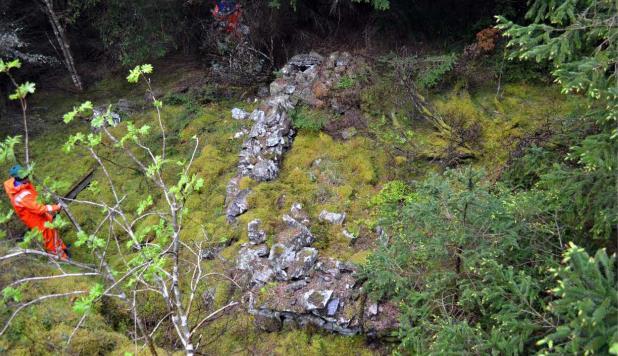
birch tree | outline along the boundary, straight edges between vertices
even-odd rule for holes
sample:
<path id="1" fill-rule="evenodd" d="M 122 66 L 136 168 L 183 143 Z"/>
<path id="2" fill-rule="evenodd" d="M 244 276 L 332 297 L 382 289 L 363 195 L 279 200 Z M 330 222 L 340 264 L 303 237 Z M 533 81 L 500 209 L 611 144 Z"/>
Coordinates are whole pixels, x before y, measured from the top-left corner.
<path id="1" fill-rule="evenodd" d="M 76 69 L 68 38 L 65 31 L 55 10 L 54 9 L 52 0 L 41 0 L 43 9 L 49 20 L 56 39 L 58 43 L 63 56 L 63 62 L 68 71 L 75 86 L 79 91 L 83 91 L 83 86 L 81 78 Z"/>
<path id="2" fill-rule="evenodd" d="M 59 273 L 19 278 L 3 289 L 4 298 L 12 301 L 12 310 L 6 319 L 0 322 L 0 337 L 8 330 L 18 314 L 33 305 L 57 298 L 78 298 L 73 305 L 73 310 L 83 315 L 75 329 L 79 328 L 92 310 L 92 305 L 103 297 L 119 299 L 130 311 L 134 326 L 133 336 L 136 350 L 147 346 L 152 355 L 158 354 L 152 337 L 166 321 L 171 324 L 181 348 L 186 355 L 194 355 L 200 345 L 199 330 L 221 314 L 239 305 L 240 301 L 229 300 L 224 306 L 198 307 L 200 293 L 212 279 L 225 279 L 240 289 L 239 284 L 229 276 L 215 272 L 206 273 L 203 268 L 204 243 L 208 238 L 192 243 L 182 242 L 181 237 L 188 211 L 185 205 L 187 198 L 202 188 L 204 180 L 190 172 L 200 144 L 198 137 L 194 137 L 189 156 L 183 160 L 172 160 L 166 153 L 165 125 L 161 117 L 162 102 L 156 98 L 147 76 L 154 69 L 148 64 L 133 69 L 127 79 L 134 84 L 142 80 L 147 85 L 155 110 L 155 126 L 159 132 L 152 132 L 149 124 L 138 126 L 128 121 L 124 130 L 117 130 L 110 111 L 91 120 L 91 132 L 73 134 L 63 148 L 68 152 L 79 150 L 88 154 L 102 173 L 106 188 L 111 194 L 111 201 L 81 199 L 77 198 L 60 200 L 69 219 L 77 231 L 77 240 L 73 245 L 91 252 L 93 260 L 89 263 L 74 260 L 60 261 L 54 256 L 27 245 L 40 241 L 35 232 L 30 232 L 21 246 L 0 257 L 0 263 L 18 263 L 28 256 L 47 258 L 57 267 Z M 118 187 L 108 163 L 100 154 L 104 144 L 133 163 L 135 170 L 151 183 L 150 195 L 141 200 L 137 209 L 128 207 L 129 196 L 140 192 L 125 192 Z M 61 280 L 70 278 L 87 278 L 92 281 L 90 289 L 70 291 L 38 296 L 27 301 L 22 300 L 20 290 L 30 284 L 50 280 Z M 148 328 L 140 314 L 138 299 L 142 295 L 163 300 L 167 313 L 154 327 Z M 99 222 L 89 230 L 81 227 L 67 203 L 94 208 L 89 218 Z M 86 101 L 64 116 L 64 122 L 68 122 L 92 112 L 92 104 Z M 146 144 L 152 136 L 161 138 L 160 150 Z M 58 229 L 68 224 L 57 216 L 52 226 Z M 154 219 L 156 223 L 142 224 L 146 219 Z M 6 146 L 7 159 L 13 146 Z M 64 266 L 71 265 L 71 273 L 65 272 Z"/>

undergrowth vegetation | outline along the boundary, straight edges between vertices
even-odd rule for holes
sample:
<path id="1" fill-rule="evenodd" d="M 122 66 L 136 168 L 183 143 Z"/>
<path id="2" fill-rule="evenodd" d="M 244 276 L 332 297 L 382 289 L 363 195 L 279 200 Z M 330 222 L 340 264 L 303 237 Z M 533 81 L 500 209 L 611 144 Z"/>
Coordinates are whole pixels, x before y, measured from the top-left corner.
<path id="1" fill-rule="evenodd" d="M 231 108 L 253 111 L 258 105 L 245 98 L 245 88 L 220 88 L 215 84 L 187 82 L 195 73 L 168 72 L 151 78 L 161 89 L 157 99 L 148 79 L 147 98 L 118 79 L 106 79 L 68 100 L 65 93 L 50 91 L 33 100 L 36 107 L 49 107 L 47 130 L 38 130 L 28 145 L 39 185 L 62 194 L 94 169 L 93 180 L 79 196 L 80 202 L 102 201 L 122 206 L 132 224 L 102 224 L 101 214 L 119 216 L 111 205 L 71 203 L 70 209 L 83 230 L 109 235 L 107 240 L 57 223 L 64 241 L 71 244 L 72 260 L 105 264 L 115 271 L 95 285 L 85 276 L 63 279 L 63 283 L 27 278 L 57 272 L 57 261 L 28 258 L 16 265 L 2 262 L 0 315 L 8 330 L 0 336 L 0 353 L 31 354 L 142 354 L 150 342 L 138 330 L 138 319 L 160 353 L 187 348 L 187 340 L 195 340 L 199 352 L 207 354 L 300 354 L 305 355 L 434 354 L 618 354 L 618 316 L 616 244 L 618 217 L 616 188 L 616 74 L 609 64 L 616 54 L 614 42 L 597 47 L 597 38 L 615 39 L 615 27 L 592 35 L 581 33 L 592 22 L 595 28 L 604 24 L 613 8 L 600 0 L 596 16 L 582 9 L 578 1 L 542 7 L 544 0 L 533 1 L 529 27 L 498 19 L 514 51 L 499 45 L 497 52 L 465 64 L 452 50 L 421 55 L 387 55 L 332 84 L 334 95 L 351 99 L 359 117 L 347 127 L 329 130 L 329 122 L 344 122 L 345 115 L 301 105 L 289 114 L 297 133 L 276 180 L 261 183 L 243 176 L 238 188 L 250 190 L 248 211 L 229 224 L 225 210 L 228 181 L 237 175 L 238 154 L 252 120 L 232 120 Z M 399 327 L 393 334 L 397 343 L 372 343 L 362 336 L 342 337 L 309 327 L 298 329 L 285 324 L 281 332 L 261 333 L 252 316 L 229 302 L 241 299 L 241 286 L 232 278 L 238 251 L 248 242 L 247 224 L 259 218 L 270 246 L 285 227 L 282 217 L 297 202 L 307 211 L 319 256 L 355 263 L 361 268 L 358 277 L 367 301 L 392 302 L 400 309 Z M 226 311 L 204 319 L 191 316 L 184 321 L 197 327 L 182 336 L 163 293 L 133 293 L 128 305 L 103 292 L 103 284 L 132 268 L 148 264 L 142 274 L 150 281 L 165 275 L 180 260 L 179 283 L 191 286 L 177 304 L 199 299 L 188 308 L 201 316 Z M 60 127 L 61 115 L 89 96 L 99 105 L 117 105 L 110 92 L 136 104 L 120 123 L 104 126 L 86 122 L 79 107 L 73 109 L 74 125 Z M 10 213 L 7 201 L 0 201 L 0 257 L 26 245 L 34 249 L 41 247 Z M 179 205 L 184 226 L 173 231 L 185 252 L 159 253 L 172 224 L 165 222 Z M 551 61 L 560 88 L 548 84 L 545 65 L 504 63 L 509 56 Z M 0 170 L 7 171 L 15 148 L 22 158 L 20 138 L 9 138 L 0 145 Z M 152 151 L 153 165 L 136 168 L 133 156 L 144 146 Z M 322 210 L 347 214 L 342 226 L 319 221 Z M 157 183 L 180 180 L 171 194 L 181 203 L 171 205 L 171 213 L 157 211 L 170 202 L 170 192 Z M 559 33 L 569 33 L 583 41 L 578 51 L 563 47 Z M 41 295 L 63 295 L 74 290 L 80 293 L 29 305 Z M 34 86 L 17 87 L 16 98 L 23 99 L 34 91 Z M 120 58 L 129 62 L 146 54 L 120 51 Z M 138 146 L 127 150 L 109 137 L 119 137 Z M 209 277 L 207 285 L 192 284 L 198 271 Z M 388 9 L 389 1 L 366 1 L 376 9 Z M 61 273 L 78 273 L 79 265 L 68 265 Z M 12 311 L 25 305 L 28 311 L 12 317 Z M 195 269 L 183 263 L 196 257 Z M 563 29 L 565 22 L 582 25 Z M 560 30 L 552 33 L 545 21 Z M 588 49 L 592 56 L 577 57 Z M 199 254 L 187 247 L 199 245 Z M 275 281 L 262 289 L 272 291 Z M 104 259 L 96 256 L 105 247 Z"/>

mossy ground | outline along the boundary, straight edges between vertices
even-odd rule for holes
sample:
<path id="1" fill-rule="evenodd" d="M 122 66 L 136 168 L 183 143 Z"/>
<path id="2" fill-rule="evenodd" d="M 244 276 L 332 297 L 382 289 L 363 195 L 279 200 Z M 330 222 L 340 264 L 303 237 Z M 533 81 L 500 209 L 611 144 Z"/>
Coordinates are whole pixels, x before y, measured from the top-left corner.
<path id="1" fill-rule="evenodd" d="M 231 120 L 230 109 L 236 106 L 251 110 L 254 105 L 232 100 L 202 102 L 179 95 L 164 106 L 163 119 L 167 128 L 170 159 L 188 159 L 193 149 L 193 136 L 199 138 L 200 144 L 192 170 L 205 180 L 205 188 L 186 202 L 189 209 L 182 238 L 187 243 L 205 241 L 209 244 L 227 246 L 219 253 L 222 259 L 204 262 L 204 271 L 219 271 L 232 265 L 241 243 L 247 242 L 246 227 L 250 220 L 260 218 L 271 241 L 281 227 L 281 216 L 288 212 L 293 203 L 300 202 L 308 213 L 321 255 L 361 263 L 365 261 L 375 243 L 375 222 L 370 200 L 386 182 L 394 179 L 417 180 L 429 171 L 444 169 L 435 159 L 444 155 L 450 139 L 426 122 L 409 116 L 409 110 L 402 107 L 396 93 L 386 93 L 389 86 L 379 82 L 363 91 L 362 108 L 369 124 L 367 130 L 346 141 L 336 140 L 324 133 L 300 130 L 290 151 L 286 153 L 280 177 L 272 182 L 258 183 L 246 178 L 240 181 L 241 187 L 253 189 L 249 199 L 250 209 L 234 226 L 226 223 L 223 207 L 227 182 L 234 176 L 242 139 L 233 139 L 233 135 L 248 123 Z M 455 90 L 434 97 L 432 102 L 438 112 L 447 117 L 457 117 L 480 126 L 480 134 L 464 148 L 474 155 L 469 163 L 483 167 L 497 175 L 521 139 L 548 125 L 554 125 L 581 105 L 576 101 L 566 102 L 555 89 L 527 84 L 507 84 L 499 99 L 491 89 L 474 92 Z M 370 354 L 380 352 L 370 348 L 363 339 L 317 333 L 310 330 L 289 330 L 267 334 L 258 332 L 249 315 L 239 311 L 214 321 L 202 330 L 201 348 L 209 354 L 305 354 L 309 355 Z M 16 319 L 12 332 L 0 340 L 0 351 L 10 346 L 15 354 L 56 352 L 48 344 L 60 345 L 66 341 L 80 317 L 71 311 L 66 298 L 35 306 Z M 87 172 L 95 162 L 81 150 L 66 154 L 61 149 L 69 134 L 88 128 L 84 122 L 66 127 L 56 123 L 33 138 L 31 147 L 38 177 L 48 177 L 47 182 L 66 182 L 56 187 L 61 193 Z M 92 354 L 94 349 L 116 354 L 134 350 L 125 334 L 132 329 L 124 317 L 111 323 L 101 310 L 95 310 L 72 340 L 75 353 Z M 65 93 L 45 92 L 36 94 L 37 105 L 52 108 L 49 113 L 51 122 L 85 98 L 114 102 L 120 97 L 143 101 L 143 89 L 130 88 L 121 77 L 99 83 L 92 92 L 69 98 Z M 131 162 L 108 147 L 102 147 L 99 151 L 112 175 L 127 210 L 134 210 L 149 193 L 157 203 L 159 199 L 147 180 L 130 168 Z M 214 307 L 222 307 L 235 290 L 226 280 L 213 279 L 199 293 L 212 293 Z M 86 280 L 74 279 L 61 284 L 43 283 L 28 289 L 26 299 L 43 290 L 47 293 L 87 288 Z M 73 205 L 73 211 L 86 229 L 94 229 L 102 212 L 92 207 Z M 94 178 L 101 190 L 85 190 L 79 199 L 114 200 L 99 169 Z M 146 298 L 140 306 L 148 321 L 156 323 L 163 307 L 153 299 Z M 34 261 L 2 276 L 4 286 L 10 275 L 27 275 L 52 267 Z M 322 210 L 347 213 L 343 227 L 320 222 L 317 217 Z M 154 111 L 146 111 L 129 118 L 138 125 L 147 123 L 156 128 Z M 168 73 L 158 79 L 164 91 L 174 87 L 174 76 Z M 73 248 L 73 259 L 90 260 L 89 253 L 85 249 Z M 171 336 L 165 331 L 154 337 L 158 344 L 169 344 Z M 62 231 L 64 241 L 71 243 L 76 239 L 72 229 L 68 228 Z M 344 228 L 358 237 L 351 241 L 341 233 Z M 160 138 L 154 135 L 148 143 L 155 144 Z M 125 128 L 123 124 L 113 130 L 119 133 Z M 151 220 L 143 220 L 142 225 L 153 224 Z M 122 315 L 121 307 L 115 306 L 115 311 Z M 8 242 L 2 249 L 7 249 L 13 242 Z"/>

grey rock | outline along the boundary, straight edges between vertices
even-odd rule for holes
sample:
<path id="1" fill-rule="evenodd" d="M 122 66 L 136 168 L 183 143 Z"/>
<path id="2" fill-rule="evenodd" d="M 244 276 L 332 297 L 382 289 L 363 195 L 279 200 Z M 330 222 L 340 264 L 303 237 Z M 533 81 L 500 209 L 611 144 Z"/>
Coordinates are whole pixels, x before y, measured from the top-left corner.
<path id="1" fill-rule="evenodd" d="M 268 311 L 264 311 L 260 310 L 254 316 L 254 322 L 257 327 L 263 331 L 268 332 L 277 332 L 281 330 L 283 325 L 280 317 L 278 313 L 272 313 Z"/>
<path id="2" fill-rule="evenodd" d="M 304 306 L 308 312 L 309 311 L 325 308 L 329 301 L 333 293 L 333 290 L 317 290 L 311 289 L 303 295 Z"/>
<path id="3" fill-rule="evenodd" d="M 233 108 L 231 111 L 232 117 L 233 119 L 238 120 L 243 120 L 247 119 L 250 115 L 250 114 L 243 110 L 238 108 Z"/>
<path id="4" fill-rule="evenodd" d="M 273 279 L 276 275 L 276 272 L 270 267 L 266 265 L 260 265 L 258 269 L 254 270 L 252 276 L 252 281 L 257 284 L 264 284 L 269 282 L 273 280 Z"/>
<path id="5" fill-rule="evenodd" d="M 249 189 L 244 189 L 237 193 L 233 198 L 228 207 L 226 211 L 226 217 L 229 222 L 234 222 L 237 216 L 241 215 L 246 212 L 248 208 L 247 197 L 251 191 Z"/>
<path id="6" fill-rule="evenodd" d="M 289 284 L 286 288 L 286 290 L 290 292 L 294 292 L 299 290 L 303 288 L 307 285 L 307 282 L 303 280 L 299 280 Z"/>
<path id="7" fill-rule="evenodd" d="M 274 135 L 269 137 L 268 137 L 266 142 L 266 146 L 269 147 L 277 146 L 278 145 L 283 144 L 283 137 L 277 136 L 279 135 Z"/>
<path id="8" fill-rule="evenodd" d="M 244 247 L 239 251 L 238 256 L 236 262 L 236 268 L 241 270 L 245 270 L 252 271 L 255 267 L 255 262 L 261 259 L 257 250 L 252 248 Z"/>
<path id="9" fill-rule="evenodd" d="M 324 210 L 320 213 L 319 218 L 319 220 L 328 222 L 332 224 L 341 225 L 344 221 L 346 217 L 346 213 L 337 213 L 329 212 L 325 210 Z"/>
<path id="10" fill-rule="evenodd" d="M 264 258 L 269 256 L 270 250 L 267 245 L 263 244 L 265 245 L 260 245 L 255 248 L 255 253 L 256 251 L 257 256 Z"/>
<path id="11" fill-rule="evenodd" d="M 261 122 L 264 121 L 265 114 L 264 111 L 256 109 L 251 113 L 249 118 L 253 121 L 257 122 Z"/>
<path id="12" fill-rule="evenodd" d="M 334 317 L 339 307 L 340 299 L 338 298 L 334 298 L 336 299 L 332 299 L 327 305 L 327 315 L 332 317 L 333 315 Z"/>
<path id="13" fill-rule="evenodd" d="M 306 226 L 307 225 L 309 224 L 309 217 L 307 213 L 303 210 L 302 204 L 298 203 L 294 203 L 290 209 L 290 213 L 291 217 Z"/>
<path id="14" fill-rule="evenodd" d="M 274 96 L 267 100 L 267 104 L 272 107 L 281 107 L 286 110 L 290 110 L 294 109 L 294 103 L 293 103 L 288 95 L 277 95 L 279 96 Z"/>
<path id="15" fill-rule="evenodd" d="M 292 85 L 287 85 L 284 90 L 284 93 L 290 95 L 294 93 L 296 89 L 296 86 Z"/>
<path id="16" fill-rule="evenodd" d="M 276 275 L 275 274 L 276 279 L 282 281 L 286 281 L 290 278 L 286 270 L 287 268 L 293 264 L 296 256 L 296 251 L 282 244 L 274 244 L 271 249 L 268 259 Z"/>
<path id="17" fill-rule="evenodd" d="M 278 79 L 277 79 L 270 84 L 270 96 L 274 96 L 278 95 L 283 92 L 286 86 L 287 85 L 285 81 Z"/>
<path id="18" fill-rule="evenodd" d="M 313 235 L 309 229 L 304 225 L 299 222 L 288 215 L 284 215 L 283 220 L 286 224 L 288 226 L 294 229 L 293 232 L 295 233 L 286 237 L 286 244 L 296 251 L 300 251 L 303 247 L 307 247 L 311 245 L 315 239 Z"/>
<path id="19" fill-rule="evenodd" d="M 201 254 L 202 259 L 207 260 L 214 260 L 216 257 L 218 253 L 218 250 L 215 248 L 209 248 L 202 251 L 202 256 Z"/>
<path id="20" fill-rule="evenodd" d="M 247 227 L 249 241 L 253 244 L 259 244 L 263 243 L 266 239 L 266 233 L 262 230 L 260 230 L 261 220 L 257 219 L 253 220 L 248 223 L 248 229 Z"/>
<path id="21" fill-rule="evenodd" d="M 352 263 L 348 262 L 336 261 L 336 268 L 342 273 L 350 273 L 355 272 L 357 268 Z"/>
<path id="22" fill-rule="evenodd" d="M 317 249 L 313 248 L 303 248 L 296 254 L 294 259 L 288 267 L 288 274 L 289 278 L 294 279 L 299 279 L 308 276 L 310 271 L 316 263 L 317 259 L 318 253 Z"/>
<path id="23" fill-rule="evenodd" d="M 323 60 L 322 56 L 314 52 L 307 54 L 302 54 L 296 55 L 288 61 L 288 66 L 290 66 L 297 70 L 301 70 L 302 71 L 306 70 L 310 67 L 320 64 Z"/>
<path id="24" fill-rule="evenodd" d="M 355 240 L 356 238 L 356 236 L 355 236 L 350 232 L 345 229 L 343 229 L 342 232 L 343 235 L 350 240 Z"/>
<path id="25" fill-rule="evenodd" d="M 378 313 L 378 304 L 376 303 L 371 303 L 367 308 L 367 312 L 369 316 L 376 316 Z"/>
<path id="26" fill-rule="evenodd" d="M 349 65 L 351 61 L 351 57 L 350 53 L 346 52 L 342 52 L 338 57 L 335 62 L 335 66 L 338 67 L 347 66 Z"/>
<path id="27" fill-rule="evenodd" d="M 357 133 L 357 132 L 356 128 L 352 127 L 350 127 L 345 129 L 340 132 L 341 136 L 344 140 L 348 140 L 355 136 Z"/>
<path id="28" fill-rule="evenodd" d="M 278 175 L 279 171 L 279 168 L 275 162 L 269 159 L 258 162 L 254 167 L 250 175 L 252 179 L 259 182 L 268 181 L 275 179 Z"/>

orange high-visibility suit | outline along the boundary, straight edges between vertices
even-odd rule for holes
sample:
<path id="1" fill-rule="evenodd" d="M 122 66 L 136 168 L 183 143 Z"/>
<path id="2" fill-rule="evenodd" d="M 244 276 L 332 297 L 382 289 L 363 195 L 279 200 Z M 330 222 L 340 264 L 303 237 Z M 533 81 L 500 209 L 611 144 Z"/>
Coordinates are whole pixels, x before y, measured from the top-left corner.
<path id="1" fill-rule="evenodd" d="M 56 255 L 65 261 L 68 257 L 65 251 L 66 247 L 55 229 L 45 227 L 45 223 L 53 220 L 52 213 L 61 210 L 60 205 L 43 205 L 37 202 L 38 193 L 31 183 L 27 181 L 15 187 L 15 178 L 11 178 L 4 182 L 4 188 L 16 213 L 27 227 L 31 229 L 36 228 L 43 234 L 44 248 L 48 253 Z"/>
<path id="2" fill-rule="evenodd" d="M 229 2 L 221 2 L 221 6 L 218 2 L 213 11 L 213 15 L 218 21 L 225 22 L 225 26 L 226 32 L 231 33 L 235 32 L 239 22 L 241 15 L 241 9 L 240 5 L 227 1 Z"/>

